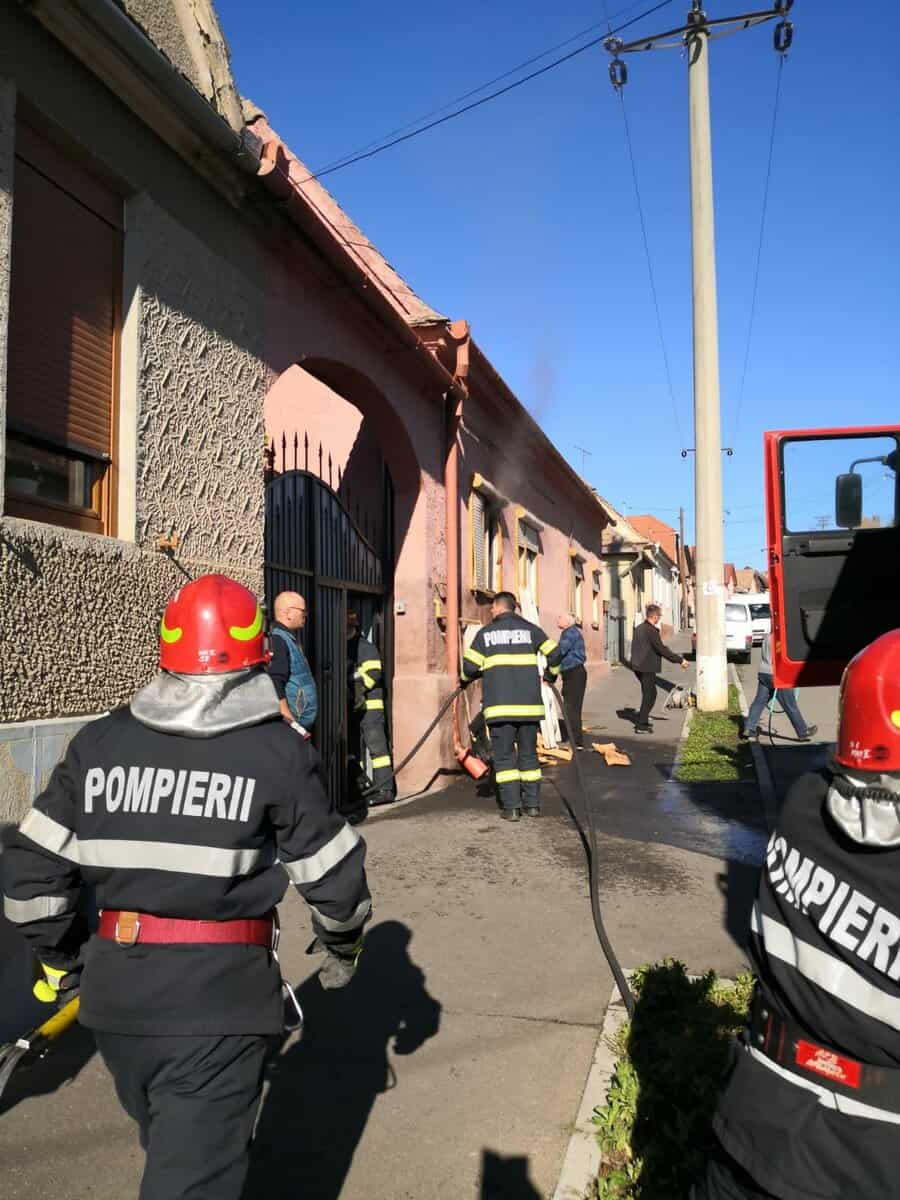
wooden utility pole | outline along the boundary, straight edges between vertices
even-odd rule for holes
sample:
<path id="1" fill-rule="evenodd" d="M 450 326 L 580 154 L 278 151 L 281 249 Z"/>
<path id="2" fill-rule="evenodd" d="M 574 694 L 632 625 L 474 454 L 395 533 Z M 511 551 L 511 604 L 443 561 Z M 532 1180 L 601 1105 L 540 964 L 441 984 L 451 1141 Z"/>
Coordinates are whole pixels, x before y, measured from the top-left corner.
<path id="1" fill-rule="evenodd" d="M 682 505 L 679 509 L 679 570 L 681 582 L 681 611 L 682 617 L 681 622 L 682 630 L 686 629 L 689 621 L 687 583 L 687 561 L 684 530 L 684 509 Z"/>

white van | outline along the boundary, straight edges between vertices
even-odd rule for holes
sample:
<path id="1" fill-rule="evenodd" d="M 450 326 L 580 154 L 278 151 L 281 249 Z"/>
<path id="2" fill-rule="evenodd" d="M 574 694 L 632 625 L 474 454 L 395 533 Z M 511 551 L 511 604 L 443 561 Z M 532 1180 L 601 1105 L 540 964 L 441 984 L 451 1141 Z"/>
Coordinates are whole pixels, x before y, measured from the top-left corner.
<path id="1" fill-rule="evenodd" d="M 726 654 L 741 658 L 745 662 L 749 662 L 754 642 L 753 620 L 749 602 L 751 597 L 747 595 L 736 595 L 726 598 L 725 611 Z M 692 632 L 693 649 L 696 655 L 696 631 Z"/>
<path id="2" fill-rule="evenodd" d="M 747 595 L 753 627 L 753 645 L 761 645 L 764 638 L 771 634 L 771 613 L 769 592 Z"/>
<path id="3" fill-rule="evenodd" d="M 726 652 L 741 658 L 745 663 L 750 661 L 754 638 L 753 625 L 749 597 L 736 595 L 726 599 L 725 614 Z"/>

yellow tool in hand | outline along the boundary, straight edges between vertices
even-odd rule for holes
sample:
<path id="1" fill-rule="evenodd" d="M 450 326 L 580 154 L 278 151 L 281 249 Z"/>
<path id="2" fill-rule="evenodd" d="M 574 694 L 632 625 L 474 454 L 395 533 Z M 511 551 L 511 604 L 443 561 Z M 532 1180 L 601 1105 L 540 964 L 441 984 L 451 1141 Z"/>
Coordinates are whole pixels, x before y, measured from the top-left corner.
<path id="1" fill-rule="evenodd" d="M 79 997 L 76 996 L 28 1035 L 0 1047 L 0 1098 L 14 1070 L 20 1061 L 27 1058 L 32 1060 L 42 1058 L 51 1044 L 77 1020 L 80 1003 Z"/>

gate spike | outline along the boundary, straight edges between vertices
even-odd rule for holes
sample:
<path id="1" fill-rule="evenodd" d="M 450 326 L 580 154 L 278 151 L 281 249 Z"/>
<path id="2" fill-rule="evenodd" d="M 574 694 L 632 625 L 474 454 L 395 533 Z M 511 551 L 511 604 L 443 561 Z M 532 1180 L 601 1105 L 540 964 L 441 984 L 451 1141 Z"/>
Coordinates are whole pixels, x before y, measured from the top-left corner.
<path id="1" fill-rule="evenodd" d="M 342 469 L 340 465 L 338 467 L 338 490 L 339 492 L 342 486 Z"/>
<path id="2" fill-rule="evenodd" d="M 309 441 L 308 432 L 304 432 L 304 470 L 309 471 Z"/>
<path id="3" fill-rule="evenodd" d="M 297 431 L 295 430 L 293 442 L 294 456 L 294 470 L 298 470 L 298 455 L 299 441 Z"/>
<path id="4" fill-rule="evenodd" d="M 323 447 L 320 440 L 318 448 L 318 461 L 319 459 L 318 474 L 320 481 L 323 477 Z"/>
<path id="5" fill-rule="evenodd" d="M 287 444 L 286 433 L 284 430 L 282 436 L 282 474 L 284 474 L 286 470 L 286 456 Z"/>
<path id="6" fill-rule="evenodd" d="M 329 451 L 328 458 L 328 479 L 329 487 L 332 487 L 332 457 Z"/>

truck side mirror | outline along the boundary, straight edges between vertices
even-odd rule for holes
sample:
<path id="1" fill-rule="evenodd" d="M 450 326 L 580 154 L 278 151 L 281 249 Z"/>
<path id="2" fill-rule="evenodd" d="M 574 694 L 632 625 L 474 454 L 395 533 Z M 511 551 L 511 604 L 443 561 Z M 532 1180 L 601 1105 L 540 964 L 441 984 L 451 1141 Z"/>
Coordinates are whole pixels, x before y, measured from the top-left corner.
<path id="1" fill-rule="evenodd" d="M 862 476 L 854 472 L 841 474 L 836 477 L 835 496 L 835 523 L 839 528 L 853 529 L 858 528 L 862 521 Z"/>

